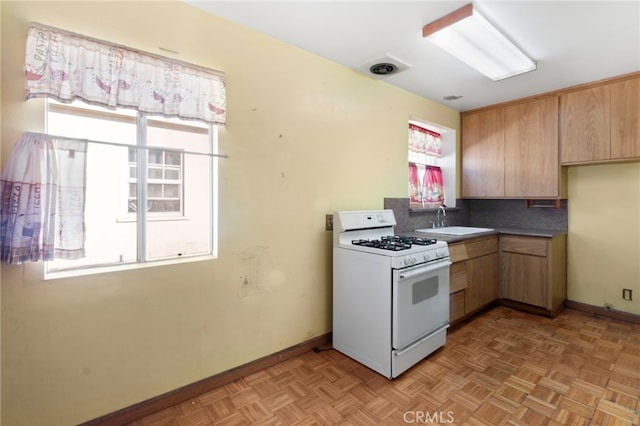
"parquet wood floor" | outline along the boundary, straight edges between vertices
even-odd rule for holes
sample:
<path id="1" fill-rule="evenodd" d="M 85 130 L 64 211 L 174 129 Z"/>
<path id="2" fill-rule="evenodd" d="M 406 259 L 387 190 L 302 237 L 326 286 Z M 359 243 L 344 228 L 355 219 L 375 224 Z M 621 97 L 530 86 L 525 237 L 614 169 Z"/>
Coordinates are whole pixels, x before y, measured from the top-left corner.
<path id="1" fill-rule="evenodd" d="M 130 426 L 178 425 L 183 426 L 220 425 L 402 425 L 413 424 L 496 425 L 638 425 L 640 420 L 640 325 L 623 322 L 566 309 L 553 319 L 528 314 L 503 307 L 496 307 L 451 330 L 445 346 L 392 382 L 332 349 L 318 353 L 310 352 L 283 362 L 182 403 L 134 422 Z"/>

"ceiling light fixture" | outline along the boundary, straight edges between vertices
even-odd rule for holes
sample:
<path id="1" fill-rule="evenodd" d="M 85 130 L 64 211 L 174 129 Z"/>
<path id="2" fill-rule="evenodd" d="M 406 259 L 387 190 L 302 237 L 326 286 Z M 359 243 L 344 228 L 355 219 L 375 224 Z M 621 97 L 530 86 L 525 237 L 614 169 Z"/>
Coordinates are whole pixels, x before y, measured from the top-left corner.
<path id="1" fill-rule="evenodd" d="M 536 69 L 536 64 L 494 27 L 474 9 L 471 3 L 423 27 L 423 36 L 441 48 L 491 79 L 496 81 L 534 70 Z"/>

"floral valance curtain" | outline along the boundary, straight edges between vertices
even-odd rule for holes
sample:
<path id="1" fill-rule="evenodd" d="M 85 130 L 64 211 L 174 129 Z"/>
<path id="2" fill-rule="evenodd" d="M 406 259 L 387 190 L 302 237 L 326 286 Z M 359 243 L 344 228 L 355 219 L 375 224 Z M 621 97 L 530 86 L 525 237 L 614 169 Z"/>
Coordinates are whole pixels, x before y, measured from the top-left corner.
<path id="1" fill-rule="evenodd" d="M 429 156 L 439 157 L 441 155 L 442 145 L 440 134 L 413 124 L 409 124 L 409 157 L 412 161 L 423 164 L 427 164 Z"/>
<path id="2" fill-rule="evenodd" d="M 76 34 L 40 24 L 32 23 L 29 28 L 26 46 L 25 72 L 26 78 L 27 99 L 37 97 L 51 97 L 63 102 L 69 102 L 76 99 L 110 108 L 120 107 L 133 108 L 146 113 L 197 120 L 224 126 L 226 118 L 226 99 L 224 74 L 210 69 Z"/>
<path id="3" fill-rule="evenodd" d="M 84 224 L 86 143 L 79 140 L 54 137 L 37 133 L 25 133 L 14 146 L 0 177 L 0 260 L 5 263 L 19 264 L 57 258 L 72 259 L 84 257 L 85 228 Z"/>

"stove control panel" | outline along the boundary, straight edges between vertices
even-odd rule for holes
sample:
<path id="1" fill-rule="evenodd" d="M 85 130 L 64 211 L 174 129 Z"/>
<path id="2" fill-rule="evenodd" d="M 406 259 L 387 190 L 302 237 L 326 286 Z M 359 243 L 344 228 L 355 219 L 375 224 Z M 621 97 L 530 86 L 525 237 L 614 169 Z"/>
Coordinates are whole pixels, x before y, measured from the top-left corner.
<path id="1" fill-rule="evenodd" d="M 415 253 L 403 255 L 398 255 L 391 258 L 392 268 L 396 269 L 400 269 L 420 264 L 435 262 L 449 257 L 448 249 L 446 247 L 442 248 L 438 248 L 428 249 Z"/>

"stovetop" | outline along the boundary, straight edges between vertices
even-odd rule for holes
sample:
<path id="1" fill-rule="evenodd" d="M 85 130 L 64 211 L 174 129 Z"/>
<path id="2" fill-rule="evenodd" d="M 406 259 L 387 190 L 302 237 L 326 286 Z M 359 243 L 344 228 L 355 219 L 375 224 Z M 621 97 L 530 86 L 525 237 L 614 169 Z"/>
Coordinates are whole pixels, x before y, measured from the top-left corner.
<path id="1" fill-rule="evenodd" d="M 444 241 L 403 236 L 391 236 L 370 239 L 364 238 L 347 241 L 342 242 L 339 247 L 342 249 L 354 250 L 366 253 L 371 256 L 388 258 L 392 268 L 403 268 L 423 263 L 427 263 L 449 258 L 448 244 Z"/>

